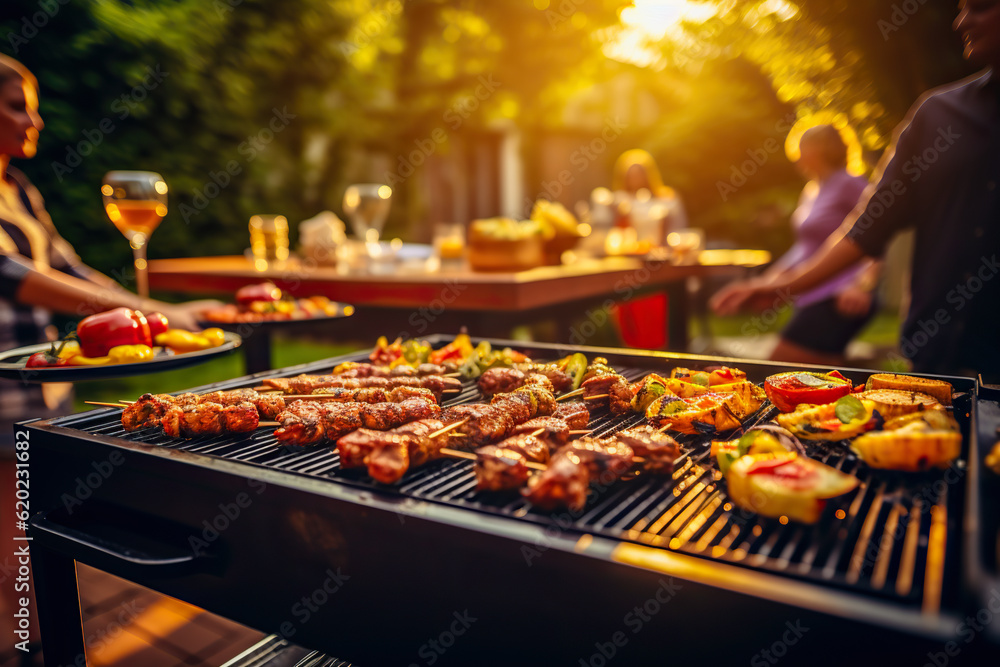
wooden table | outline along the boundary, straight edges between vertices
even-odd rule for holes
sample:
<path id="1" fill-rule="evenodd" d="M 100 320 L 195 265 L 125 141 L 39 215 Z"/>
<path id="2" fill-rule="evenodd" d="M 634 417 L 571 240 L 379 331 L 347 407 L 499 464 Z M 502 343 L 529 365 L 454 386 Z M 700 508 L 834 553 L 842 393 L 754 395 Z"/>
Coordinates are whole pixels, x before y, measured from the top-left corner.
<path id="1" fill-rule="evenodd" d="M 230 256 L 153 260 L 149 265 L 150 288 L 186 294 L 217 295 L 228 301 L 239 287 L 268 280 L 295 296 L 321 295 L 356 306 L 355 315 L 323 329 L 332 338 L 369 339 L 377 335 L 415 337 L 441 332 L 456 332 L 464 325 L 473 336 L 507 338 L 512 327 L 546 321 L 556 322 L 555 342 L 584 345 L 608 317 L 607 310 L 612 304 L 648 294 L 668 293 L 668 350 L 685 351 L 688 340 L 688 298 L 685 285 L 688 277 L 736 277 L 747 269 L 769 262 L 769 254 L 756 251 L 733 251 L 723 255 L 704 253 L 707 264 L 675 266 L 666 261 L 617 258 L 585 260 L 570 265 L 543 267 L 516 273 L 479 273 L 468 270 L 435 271 L 401 268 L 393 273 L 379 274 L 288 262 L 285 267 L 259 271 L 243 256 Z M 249 373 L 269 368 L 269 339 L 253 332 L 245 339 Z"/>

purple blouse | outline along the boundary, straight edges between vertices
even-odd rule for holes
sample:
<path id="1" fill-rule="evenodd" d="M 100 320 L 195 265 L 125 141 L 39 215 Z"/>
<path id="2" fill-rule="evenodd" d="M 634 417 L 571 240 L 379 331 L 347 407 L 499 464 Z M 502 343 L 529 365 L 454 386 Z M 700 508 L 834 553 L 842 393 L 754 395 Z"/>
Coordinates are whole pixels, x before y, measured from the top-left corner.
<path id="1" fill-rule="evenodd" d="M 792 224 L 796 234 L 796 241 L 790 250 L 778 260 L 777 264 L 784 269 L 800 264 L 813 256 L 831 234 L 837 230 L 851 211 L 855 208 L 868 182 L 864 177 L 852 176 L 844 169 L 831 174 L 817 189 L 807 187 L 800 199 L 799 205 L 792 216 Z M 845 270 L 830 280 L 795 298 L 796 306 L 804 307 L 832 297 L 847 287 L 863 269 L 860 263 Z"/>

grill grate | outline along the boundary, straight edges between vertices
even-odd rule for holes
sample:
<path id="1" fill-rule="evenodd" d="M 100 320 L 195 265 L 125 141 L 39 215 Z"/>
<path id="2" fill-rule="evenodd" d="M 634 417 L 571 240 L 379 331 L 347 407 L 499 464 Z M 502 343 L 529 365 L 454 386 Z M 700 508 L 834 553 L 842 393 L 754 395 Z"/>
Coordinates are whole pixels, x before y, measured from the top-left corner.
<path id="1" fill-rule="evenodd" d="M 362 470 L 341 471 L 337 451 L 325 448 L 294 449 L 278 446 L 272 433 L 265 429 L 235 440 L 232 435 L 177 441 L 151 429 L 128 433 L 121 427 L 118 410 L 101 410 L 60 420 L 58 424 L 92 433 L 228 459 L 373 490 L 551 526 L 633 542 L 885 598 L 928 613 L 937 613 L 957 590 L 957 540 L 961 501 L 960 484 L 946 484 L 941 472 L 910 475 L 872 471 L 858 461 L 844 443 L 805 443 L 811 457 L 858 477 L 861 483 L 855 492 L 829 503 L 817 525 L 784 524 L 746 512 L 729 502 L 723 481 L 709 455 L 710 437 L 684 435 L 677 438 L 686 452 L 670 480 L 640 475 L 593 491 L 593 496 L 580 514 L 540 512 L 516 495 L 476 492 L 472 461 L 445 459 L 411 471 L 394 488 L 373 482 Z M 642 415 L 619 417 L 597 412 L 588 427 L 597 435 L 607 435 L 642 422 Z M 469 383 L 445 406 L 482 400 L 474 383 Z M 767 403 L 746 425 L 771 419 L 778 412 Z M 637 368 L 618 369 L 632 381 L 650 371 Z"/>

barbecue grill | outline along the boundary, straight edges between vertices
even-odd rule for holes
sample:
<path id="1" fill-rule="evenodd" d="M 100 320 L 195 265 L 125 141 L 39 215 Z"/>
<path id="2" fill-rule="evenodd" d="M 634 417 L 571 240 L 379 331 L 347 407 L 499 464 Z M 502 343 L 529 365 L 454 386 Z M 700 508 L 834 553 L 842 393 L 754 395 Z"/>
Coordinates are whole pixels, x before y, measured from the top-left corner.
<path id="1" fill-rule="evenodd" d="M 988 500 L 979 496 L 981 449 L 987 446 L 983 410 L 1000 423 L 998 403 L 977 401 L 975 381 L 954 376 L 955 409 L 967 449 L 950 470 L 907 475 L 867 469 L 841 443 L 818 443 L 810 455 L 860 478 L 858 490 L 829 504 L 818 524 L 807 526 L 759 517 L 732 505 L 708 452 L 709 436 L 679 436 L 687 453 L 670 481 L 642 476 L 596 489 L 583 512 L 541 512 L 516 496 L 476 492 L 471 461 L 444 459 L 409 472 L 397 486 L 379 485 L 362 472 L 340 470 L 335 449 L 278 447 L 270 430 L 181 441 L 150 430 L 126 433 L 116 408 L 27 424 L 34 472 L 32 554 L 46 654 L 53 664 L 70 664 L 82 650 L 81 635 L 64 630 L 79 621 L 73 558 L 293 642 L 361 665 L 570 664 L 643 663 L 667 659 L 768 661 L 787 653 L 818 664 L 866 663 L 891 654 L 894 662 L 921 664 L 951 640 L 967 656 L 984 648 L 985 631 L 967 642 L 959 624 L 984 601 L 982 586 L 996 574 L 996 563 L 976 515 Z M 563 357 L 569 350 L 604 357 L 629 380 L 681 365 L 696 368 L 724 362 L 742 368 L 754 382 L 787 368 L 774 364 L 673 354 L 490 341 L 495 346 L 511 345 L 539 359 Z M 364 358 L 360 353 L 194 389 L 203 392 L 259 384 L 260 378 L 324 372 L 339 362 Z M 600 436 L 641 422 L 641 416 L 595 412 L 589 427 Z M 481 400 L 473 381 L 445 405 Z M 767 403 L 750 421 L 768 421 L 776 411 Z M 844 371 L 857 384 L 867 371 Z M 428 339 L 437 346 L 451 339 L 437 335 Z"/>

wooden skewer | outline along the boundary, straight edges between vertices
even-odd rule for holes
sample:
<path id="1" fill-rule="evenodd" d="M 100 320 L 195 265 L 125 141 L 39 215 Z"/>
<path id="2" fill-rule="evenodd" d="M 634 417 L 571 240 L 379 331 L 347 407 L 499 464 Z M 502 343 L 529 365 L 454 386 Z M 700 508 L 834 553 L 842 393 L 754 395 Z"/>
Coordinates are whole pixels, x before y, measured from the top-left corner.
<path id="1" fill-rule="evenodd" d="M 447 456 L 475 461 L 478 457 L 473 453 L 447 448 L 443 448 L 438 451 Z M 546 465 L 535 462 L 526 462 L 527 467 L 536 470 L 544 470 L 548 467 Z"/>
<path id="2" fill-rule="evenodd" d="M 260 421 L 257 427 L 276 427 L 281 425 L 280 422 L 274 421 Z"/>
<path id="3" fill-rule="evenodd" d="M 449 432 L 463 425 L 469 421 L 469 418 L 450 424 L 428 435 L 428 438 L 432 439 Z"/>
<path id="4" fill-rule="evenodd" d="M 442 448 L 438 451 L 443 455 L 475 461 L 477 457 L 474 453 L 447 448 Z"/>
<path id="5" fill-rule="evenodd" d="M 609 397 L 609 394 L 604 394 L 602 395 L 597 395 L 586 397 L 583 399 L 586 401 L 590 401 L 604 399 Z"/>
<path id="6" fill-rule="evenodd" d="M 581 388 L 562 395 L 556 398 L 556 401 L 561 401 L 565 400 L 579 396 L 583 394 L 585 390 Z"/>
<path id="7" fill-rule="evenodd" d="M 85 401 L 86 404 L 98 406 L 112 407 L 123 408 L 128 406 L 118 403 L 105 402 L 95 401 Z"/>
<path id="8" fill-rule="evenodd" d="M 590 430 L 570 430 L 569 433 L 571 435 L 585 435 L 590 434 L 594 431 Z"/>
<path id="9" fill-rule="evenodd" d="M 455 377 L 460 377 L 462 373 L 457 372 L 453 373 L 444 374 L 442 377 L 450 377 L 448 378 Z"/>

